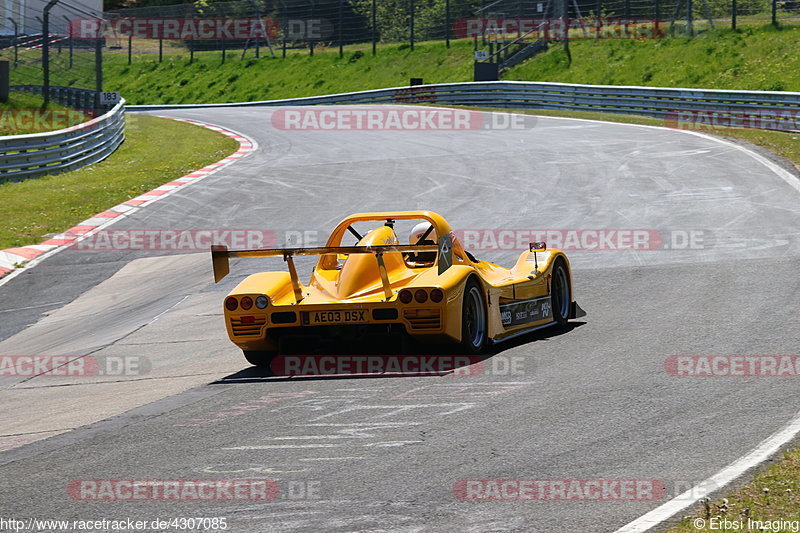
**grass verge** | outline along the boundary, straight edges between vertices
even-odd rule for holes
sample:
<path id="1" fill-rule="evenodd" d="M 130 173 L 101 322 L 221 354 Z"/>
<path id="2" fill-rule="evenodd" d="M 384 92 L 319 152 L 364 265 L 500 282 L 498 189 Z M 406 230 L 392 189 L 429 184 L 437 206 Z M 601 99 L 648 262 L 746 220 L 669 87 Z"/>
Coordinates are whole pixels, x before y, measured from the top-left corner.
<path id="1" fill-rule="evenodd" d="M 555 45 L 548 51 L 509 70 L 503 77 L 507 80 L 518 80 L 610 85 L 627 85 L 745 90 L 800 91 L 800 55 L 796 52 L 800 37 L 800 26 L 767 26 L 747 26 L 735 31 L 728 29 L 704 32 L 692 39 L 679 37 L 656 40 L 575 40 L 570 43 L 571 63 L 560 45 Z"/>
<path id="2" fill-rule="evenodd" d="M 118 90 L 131 103 L 206 103 L 263 100 L 310 96 L 408 85 L 410 77 L 422 77 L 426 83 L 472 81 L 473 42 L 459 39 L 448 50 L 442 42 L 418 42 L 413 51 L 406 45 L 381 45 L 375 57 L 369 48 L 349 46 L 342 59 L 336 50 L 318 50 L 313 57 L 302 51 L 294 51 L 285 58 L 268 56 L 265 51 L 260 59 L 239 59 L 238 54 L 231 54 L 223 65 L 219 52 L 198 52 L 192 65 L 186 52 L 167 54 L 161 64 L 153 54 L 136 54 L 129 66 L 126 54 L 107 54 L 105 62 L 105 85 L 108 90 Z M 575 40 L 571 42 L 571 64 L 559 44 L 503 74 L 503 79 L 594 84 L 691 87 L 731 89 L 800 91 L 800 55 L 796 52 L 800 38 L 800 26 L 770 26 L 747 25 L 736 31 L 725 29 L 702 31 L 696 38 L 673 37 L 656 40 Z"/>
<path id="3" fill-rule="evenodd" d="M 102 162 L 71 172 L 13 183 L 0 184 L 0 249 L 39 243 L 49 234 L 59 233 L 100 212 L 229 155 L 238 148 L 238 143 L 230 138 L 201 127 L 172 120 L 140 115 L 127 115 L 126 141 L 110 156 Z"/>
<path id="4" fill-rule="evenodd" d="M 800 522 L 800 450 L 793 450 L 783 454 L 782 458 L 755 476 L 752 481 L 718 501 L 708 501 L 707 506 L 702 503 L 684 515 L 679 524 L 668 530 L 668 533 L 681 533 L 749 531 L 754 532 L 789 532 L 796 531 Z M 763 524 L 755 524 L 756 520 Z"/>
<path id="5" fill-rule="evenodd" d="M 223 65 L 218 52 L 197 52 L 193 64 L 189 64 L 187 53 L 166 55 L 162 64 L 151 54 L 135 55 L 131 65 L 127 65 L 127 56 L 120 54 L 107 54 L 104 66 L 106 90 L 120 91 L 129 104 L 182 103 L 208 103 L 265 100 L 319 95 L 408 85 L 411 77 L 422 77 L 427 84 L 471 80 L 473 72 L 473 43 L 469 41 L 454 41 L 448 50 L 443 42 L 418 43 L 413 51 L 406 45 L 382 46 L 374 57 L 370 50 L 350 50 L 340 59 L 337 51 L 316 52 L 314 56 L 298 53 L 287 54 L 287 58 L 271 57 L 262 49 L 262 58 L 241 60 L 233 53 Z"/>

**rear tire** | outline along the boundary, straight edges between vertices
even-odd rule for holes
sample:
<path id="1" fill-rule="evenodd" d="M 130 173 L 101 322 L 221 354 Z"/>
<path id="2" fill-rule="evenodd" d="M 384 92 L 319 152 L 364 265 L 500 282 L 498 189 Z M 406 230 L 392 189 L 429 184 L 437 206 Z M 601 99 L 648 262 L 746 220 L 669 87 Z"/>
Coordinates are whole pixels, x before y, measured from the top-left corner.
<path id="1" fill-rule="evenodd" d="M 551 302 L 553 319 L 559 328 L 565 328 L 568 322 L 571 300 L 571 293 L 569 281 L 569 276 L 563 260 L 559 258 L 555 262 L 551 284 Z"/>
<path id="2" fill-rule="evenodd" d="M 478 354 L 482 352 L 487 342 L 487 317 L 484 303 L 483 292 L 480 286 L 473 278 L 467 281 L 462 301 L 462 315 L 461 346 L 468 354 Z"/>
<path id="3" fill-rule="evenodd" d="M 271 362 L 276 355 L 276 352 L 264 351 L 243 351 L 244 356 L 247 361 L 253 365 L 262 368 L 269 368 Z"/>

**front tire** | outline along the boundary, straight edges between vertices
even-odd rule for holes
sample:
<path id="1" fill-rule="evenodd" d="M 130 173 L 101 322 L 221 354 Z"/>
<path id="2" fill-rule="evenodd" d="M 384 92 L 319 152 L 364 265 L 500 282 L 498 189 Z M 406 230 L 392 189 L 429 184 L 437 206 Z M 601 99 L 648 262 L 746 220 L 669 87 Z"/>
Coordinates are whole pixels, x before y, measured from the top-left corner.
<path id="1" fill-rule="evenodd" d="M 569 276 L 563 260 L 559 258 L 554 265 L 551 286 L 551 302 L 553 319 L 559 328 L 565 328 L 568 322 L 571 300 L 571 293 L 569 281 Z"/>
<path id="2" fill-rule="evenodd" d="M 262 368 L 269 368 L 271 362 L 276 355 L 276 352 L 264 351 L 243 351 L 245 359 L 252 365 Z"/>
<path id="3" fill-rule="evenodd" d="M 487 321 L 486 312 L 484 304 L 483 292 L 480 286 L 474 279 L 470 279 L 466 284 L 462 304 L 462 316 L 461 345 L 466 352 L 470 354 L 478 354 L 482 352 L 487 342 Z"/>

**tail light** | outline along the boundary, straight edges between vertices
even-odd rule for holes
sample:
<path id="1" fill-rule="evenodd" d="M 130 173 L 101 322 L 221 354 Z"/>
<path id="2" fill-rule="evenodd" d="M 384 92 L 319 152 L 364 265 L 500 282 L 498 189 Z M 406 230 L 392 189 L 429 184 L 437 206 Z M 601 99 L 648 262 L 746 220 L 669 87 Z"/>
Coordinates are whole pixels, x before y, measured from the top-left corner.
<path id="1" fill-rule="evenodd" d="M 436 288 L 431 291 L 430 296 L 431 300 L 435 303 L 438 303 L 442 301 L 444 297 L 444 292 L 440 289 Z"/>
<path id="2" fill-rule="evenodd" d="M 426 291 L 422 289 L 418 289 L 415 293 L 414 295 L 414 299 L 419 303 L 424 303 L 428 300 L 428 295 Z"/>
<path id="3" fill-rule="evenodd" d="M 408 290 L 403 289 L 400 293 L 399 296 L 399 300 L 404 304 L 408 304 L 412 302 L 413 297 L 412 293 Z"/>
<path id="4" fill-rule="evenodd" d="M 252 308 L 253 306 L 253 300 L 252 298 L 248 296 L 244 296 L 241 300 L 240 304 L 243 310 L 248 310 Z"/>
<path id="5" fill-rule="evenodd" d="M 232 297 L 228 297 L 225 301 L 225 306 L 227 310 L 231 311 L 235 311 L 238 307 L 238 302 L 236 298 L 231 296 Z"/>
<path id="6" fill-rule="evenodd" d="M 262 309 L 266 308 L 268 306 L 269 302 L 268 298 L 265 295 L 261 295 L 256 298 L 255 303 L 257 308 Z"/>

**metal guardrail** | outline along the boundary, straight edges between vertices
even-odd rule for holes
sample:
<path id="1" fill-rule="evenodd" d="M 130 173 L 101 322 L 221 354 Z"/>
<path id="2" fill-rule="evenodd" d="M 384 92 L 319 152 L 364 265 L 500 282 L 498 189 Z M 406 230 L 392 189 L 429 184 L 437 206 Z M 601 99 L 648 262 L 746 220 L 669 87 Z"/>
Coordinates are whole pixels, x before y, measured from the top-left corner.
<path id="1" fill-rule="evenodd" d="M 800 131 L 800 92 L 733 91 L 704 89 L 585 85 L 515 81 L 496 81 L 441 84 L 391 88 L 321 96 L 267 101 L 217 104 L 134 105 L 127 108 L 136 111 L 219 107 L 314 105 L 380 103 L 460 105 L 481 107 L 597 111 L 649 116 L 671 120 L 682 112 L 712 114 L 717 117 L 734 116 L 743 123 L 738 127 L 754 127 L 755 121 L 748 122 L 744 119 L 749 116 L 758 116 L 758 124 L 769 124 L 768 129 Z"/>
<path id="2" fill-rule="evenodd" d="M 124 141 L 125 109 L 124 100 L 106 113 L 87 122 L 64 129 L 48 132 L 24 135 L 0 136 L 0 182 L 16 181 L 69 171 L 101 161 L 115 150 Z"/>

